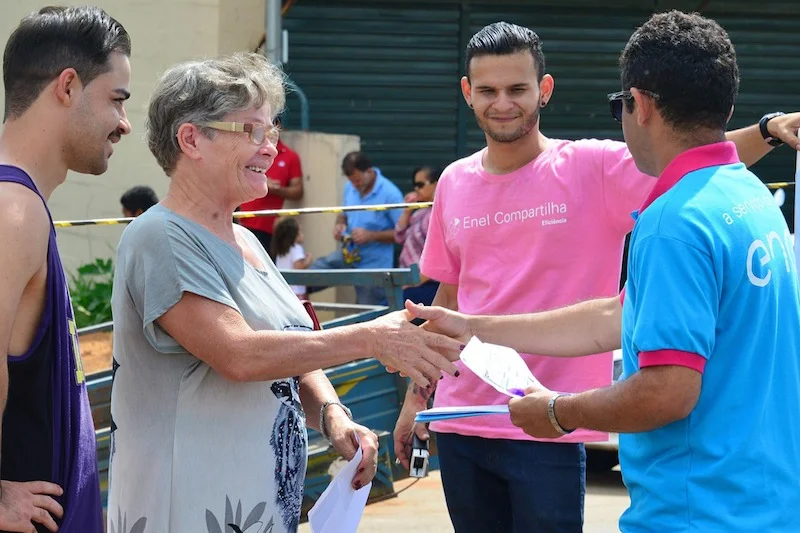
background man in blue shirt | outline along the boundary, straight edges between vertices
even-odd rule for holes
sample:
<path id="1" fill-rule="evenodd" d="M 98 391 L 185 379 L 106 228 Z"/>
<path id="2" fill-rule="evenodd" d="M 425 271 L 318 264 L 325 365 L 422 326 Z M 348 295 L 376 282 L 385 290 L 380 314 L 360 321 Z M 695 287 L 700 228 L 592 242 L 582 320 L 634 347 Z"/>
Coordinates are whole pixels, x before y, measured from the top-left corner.
<path id="1" fill-rule="evenodd" d="M 343 259 L 341 249 L 318 260 L 311 264 L 311 269 L 351 268 L 368 269 L 394 268 L 394 260 L 395 226 L 402 214 L 401 209 L 382 211 L 353 211 L 338 215 L 333 232 L 334 240 L 343 241 L 342 248 L 356 259 L 353 263 L 346 264 Z M 363 152 L 349 152 L 342 161 L 342 170 L 348 181 L 344 188 L 343 206 L 394 204 L 403 202 L 403 196 L 397 186 L 387 179 Z M 382 287 L 366 286 L 356 286 L 356 303 L 368 305 L 386 305 L 385 292 Z"/>
<path id="2" fill-rule="evenodd" d="M 638 212 L 630 244 L 627 285 L 620 298 L 592 301 L 552 312 L 514 317 L 468 317 L 438 308 L 410 308 L 430 326 L 462 339 L 474 335 L 486 341 L 510 345 L 521 352 L 573 356 L 616 348 L 621 334 L 624 362 L 623 380 L 610 387 L 573 395 L 558 394 L 538 385 L 509 403 L 512 421 L 535 438 L 556 438 L 579 427 L 620 433 L 620 464 L 632 504 L 619 521 L 622 532 L 660 531 L 800 532 L 800 486 L 795 479 L 800 468 L 800 296 L 791 236 L 781 213 L 765 186 L 740 162 L 734 146 L 723 137 L 738 92 L 739 76 L 734 49 L 725 31 L 710 19 L 675 11 L 655 15 L 633 34 L 621 56 L 622 90 L 609 96 L 613 116 L 622 122 L 625 139 L 640 171 L 660 177 Z"/>

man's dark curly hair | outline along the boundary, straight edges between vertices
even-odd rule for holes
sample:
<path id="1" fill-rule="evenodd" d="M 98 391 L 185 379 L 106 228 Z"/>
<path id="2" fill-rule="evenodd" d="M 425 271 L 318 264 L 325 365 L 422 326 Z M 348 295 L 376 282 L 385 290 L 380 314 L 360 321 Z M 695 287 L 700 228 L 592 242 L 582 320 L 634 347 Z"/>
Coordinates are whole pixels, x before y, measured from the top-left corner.
<path id="1" fill-rule="evenodd" d="M 738 92 L 739 75 L 735 51 L 726 31 L 714 21 L 695 14 L 673 11 L 655 14 L 633 34 L 622 53 L 620 60 L 622 89 L 628 90 L 632 87 L 657 93 L 656 106 L 667 123 L 677 130 L 686 132 L 701 128 L 725 131 L 730 113 Z M 634 101 L 625 100 L 629 112 L 633 109 Z"/>

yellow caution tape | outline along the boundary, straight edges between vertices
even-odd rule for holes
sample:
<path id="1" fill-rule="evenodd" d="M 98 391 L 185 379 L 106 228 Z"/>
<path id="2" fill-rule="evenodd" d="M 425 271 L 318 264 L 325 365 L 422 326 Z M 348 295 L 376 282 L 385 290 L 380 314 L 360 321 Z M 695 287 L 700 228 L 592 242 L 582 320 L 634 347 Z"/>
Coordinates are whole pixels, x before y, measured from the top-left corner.
<path id="1" fill-rule="evenodd" d="M 766 183 L 766 186 L 770 189 L 778 189 L 790 186 L 794 186 L 796 182 L 776 182 L 772 183 Z"/>
<path id="2" fill-rule="evenodd" d="M 417 209 L 431 207 L 433 202 L 420 202 L 416 203 L 409 203 L 351 206 L 325 207 L 315 207 L 292 209 L 264 210 L 233 213 L 233 219 L 251 218 L 267 216 L 297 216 L 306 214 L 332 213 L 337 214 L 354 211 L 383 211 L 393 209 Z M 129 224 L 134 218 L 121 218 L 91 219 L 84 220 L 60 221 L 53 222 L 56 228 L 100 225 Z M 770 189 L 777 189 L 794 186 L 796 182 L 774 182 L 765 184 Z"/>
<path id="3" fill-rule="evenodd" d="M 305 214 L 332 213 L 337 214 L 354 211 L 383 211 L 393 209 L 417 209 L 431 207 L 433 202 L 419 202 L 417 203 L 409 203 L 351 206 L 327 207 L 316 207 L 292 209 L 265 210 L 233 213 L 233 219 L 252 218 L 266 216 L 297 216 Z M 55 221 L 54 226 L 58 228 L 98 225 L 128 224 L 135 218 L 126 217 L 121 218 L 92 219 L 67 221 Z"/>

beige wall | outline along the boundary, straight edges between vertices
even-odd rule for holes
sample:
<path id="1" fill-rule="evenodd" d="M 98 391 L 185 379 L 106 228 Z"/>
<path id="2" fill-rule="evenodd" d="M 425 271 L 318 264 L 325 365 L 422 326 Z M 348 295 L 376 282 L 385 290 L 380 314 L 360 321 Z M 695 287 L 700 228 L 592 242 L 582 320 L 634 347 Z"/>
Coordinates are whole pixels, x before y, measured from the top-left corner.
<path id="1" fill-rule="evenodd" d="M 57 190 L 51 199 L 51 209 L 56 220 L 114 217 L 120 216 L 119 196 L 129 187 L 140 184 L 151 185 L 161 197 L 166 190 L 167 181 L 145 144 L 142 137 L 146 102 L 157 79 L 168 67 L 180 61 L 242 50 L 253 50 L 263 33 L 264 17 L 264 0 L 91 0 L 94 4 L 106 10 L 126 27 L 132 38 L 132 96 L 127 108 L 134 132 L 116 146 L 108 172 L 101 176 L 69 175 L 66 183 Z M 65 264 L 69 270 L 96 257 L 112 257 L 122 229 L 121 225 L 59 229 L 59 244 Z M 8 37 L 21 18 L 44 5 L 55 3 L 71 5 L 90 2 L 63 0 L 1 0 L 0 5 L 0 45 L 4 49 Z M 5 96 L 0 86 L 0 100 Z"/>
<path id="2" fill-rule="evenodd" d="M 360 150 L 360 142 L 358 136 L 295 131 L 282 134 L 283 141 L 300 155 L 304 176 L 304 199 L 299 202 L 286 201 L 286 207 L 329 207 L 341 205 L 346 179 L 341 172 L 341 161 L 348 152 Z M 305 249 L 316 258 L 335 250 L 335 242 L 331 236 L 336 217 L 334 213 L 300 215 L 298 219 L 305 236 Z"/>
<path id="3" fill-rule="evenodd" d="M 360 140 L 358 136 L 328 134 L 313 132 L 285 132 L 282 136 L 285 143 L 300 155 L 304 176 L 304 199 L 299 202 L 287 202 L 285 207 L 329 207 L 341 205 L 346 179 L 341 171 L 341 161 L 348 152 L 360 150 Z M 337 215 L 332 213 L 300 215 L 298 219 L 304 234 L 306 251 L 317 259 L 335 250 L 336 244 L 332 236 L 332 230 Z M 355 302 L 355 294 L 352 287 L 340 287 L 336 289 L 330 289 L 313 294 L 311 299 L 316 302 Z M 333 315 L 320 313 L 320 321 L 332 320 Z"/>
<path id="4" fill-rule="evenodd" d="M 219 0 L 219 32 L 218 36 L 219 52 L 223 54 L 244 50 L 253 51 L 264 33 L 265 19 L 265 6 L 266 0 Z"/>

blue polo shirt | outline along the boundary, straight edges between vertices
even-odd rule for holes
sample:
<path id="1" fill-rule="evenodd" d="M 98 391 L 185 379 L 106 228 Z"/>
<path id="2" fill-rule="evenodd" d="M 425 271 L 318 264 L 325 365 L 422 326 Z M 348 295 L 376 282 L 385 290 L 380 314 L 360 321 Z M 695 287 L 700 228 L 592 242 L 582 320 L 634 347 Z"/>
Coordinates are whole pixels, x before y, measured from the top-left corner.
<path id="1" fill-rule="evenodd" d="M 349 182 L 345 185 L 343 202 L 343 206 L 366 205 L 375 205 L 395 203 L 403 203 L 403 196 L 399 189 L 392 182 L 385 178 L 377 167 L 373 167 L 377 175 L 373 188 L 366 196 L 362 197 L 360 192 Z M 345 213 L 347 220 L 347 231 L 351 232 L 356 228 L 363 228 L 370 231 L 376 231 L 393 230 L 402 213 L 401 209 L 380 211 L 357 211 Z M 358 246 L 361 259 L 354 267 L 363 269 L 378 268 L 394 268 L 394 243 L 369 242 Z"/>
<path id="2" fill-rule="evenodd" d="M 692 149 L 678 156 L 664 171 L 640 211 L 631 237 L 628 277 L 622 306 L 623 380 L 648 365 L 681 365 L 703 373 L 700 399 L 688 417 L 652 431 L 620 436 L 620 464 L 632 503 L 619 522 L 623 532 L 800 532 L 800 338 L 800 302 L 792 240 L 783 216 L 766 187 L 738 159 L 734 144 L 725 142 Z"/>

